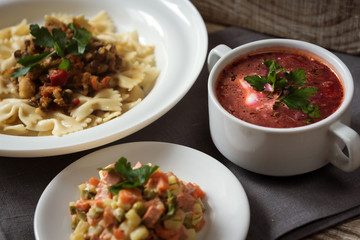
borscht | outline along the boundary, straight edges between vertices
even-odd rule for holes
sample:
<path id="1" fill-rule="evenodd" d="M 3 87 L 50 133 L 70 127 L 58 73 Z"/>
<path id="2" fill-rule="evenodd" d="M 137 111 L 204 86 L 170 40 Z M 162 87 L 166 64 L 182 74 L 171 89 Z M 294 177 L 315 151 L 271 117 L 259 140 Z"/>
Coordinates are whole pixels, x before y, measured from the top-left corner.
<path id="1" fill-rule="evenodd" d="M 328 117 L 338 109 L 342 102 L 344 94 L 344 90 L 341 82 L 335 72 L 325 64 L 318 60 L 310 56 L 294 51 L 283 51 L 256 52 L 239 57 L 226 66 L 219 75 L 215 85 L 216 96 L 223 108 L 234 116 L 246 122 L 265 127 L 280 128 L 290 128 L 308 125 L 322 120 Z"/>

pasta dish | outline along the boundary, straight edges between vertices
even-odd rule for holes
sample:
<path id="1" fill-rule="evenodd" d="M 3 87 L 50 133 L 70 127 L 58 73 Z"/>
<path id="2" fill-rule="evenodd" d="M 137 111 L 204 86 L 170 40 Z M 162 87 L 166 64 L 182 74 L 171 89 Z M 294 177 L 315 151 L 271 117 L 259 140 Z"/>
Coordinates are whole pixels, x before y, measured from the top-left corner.
<path id="1" fill-rule="evenodd" d="M 99 125 L 117 117 L 139 104 L 151 90 L 159 74 L 155 61 L 154 46 L 147 46 L 139 43 L 137 31 L 115 33 L 115 26 L 106 12 L 102 11 L 88 21 L 83 15 L 75 17 L 63 14 L 46 15 L 43 27 L 33 24 L 29 25 L 25 19 L 20 24 L 0 30 L 0 133 L 12 135 L 31 136 L 43 136 L 52 135 L 59 136 Z"/>

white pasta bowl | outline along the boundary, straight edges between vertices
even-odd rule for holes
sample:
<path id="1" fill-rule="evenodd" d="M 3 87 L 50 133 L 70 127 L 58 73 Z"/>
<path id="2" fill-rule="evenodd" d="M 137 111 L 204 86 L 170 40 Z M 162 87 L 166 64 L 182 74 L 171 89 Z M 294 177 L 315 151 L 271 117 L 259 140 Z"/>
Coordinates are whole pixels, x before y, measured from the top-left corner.
<path id="1" fill-rule="evenodd" d="M 98 126 L 61 136 L 17 136 L 0 134 L 0 155 L 11 157 L 33 157 L 57 155 L 80 151 L 100 146 L 125 137 L 143 128 L 159 118 L 172 108 L 189 90 L 198 76 L 203 66 L 206 56 L 208 42 L 206 28 L 203 20 L 194 6 L 188 0 L 160 0 L 156 1 L 138 0 L 129 1 L 125 0 L 108 0 L 104 1 L 88 0 L 73 1 L 69 0 L 51 0 L 47 1 L 35 0 L 1 0 L 0 5 L 0 29 L 18 24 L 24 18 L 30 23 L 42 24 L 44 20 L 44 15 L 54 13 L 62 13 L 76 15 L 83 14 L 87 17 L 92 17 L 102 10 L 106 11 L 114 22 L 117 32 L 137 30 L 140 42 L 147 45 L 154 45 L 157 67 L 161 72 L 152 90 L 141 103 L 134 108 L 120 116 Z"/>

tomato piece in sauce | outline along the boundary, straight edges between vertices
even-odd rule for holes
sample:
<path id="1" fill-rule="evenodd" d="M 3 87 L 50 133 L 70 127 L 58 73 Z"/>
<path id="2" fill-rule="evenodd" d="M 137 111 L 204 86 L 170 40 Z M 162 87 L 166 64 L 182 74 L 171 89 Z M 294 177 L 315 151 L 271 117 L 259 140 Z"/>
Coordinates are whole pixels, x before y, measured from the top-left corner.
<path id="1" fill-rule="evenodd" d="M 49 73 L 50 82 L 52 86 L 63 86 L 67 83 L 71 76 L 71 74 L 65 70 L 61 70 L 57 69 L 55 70 L 51 70 Z"/>

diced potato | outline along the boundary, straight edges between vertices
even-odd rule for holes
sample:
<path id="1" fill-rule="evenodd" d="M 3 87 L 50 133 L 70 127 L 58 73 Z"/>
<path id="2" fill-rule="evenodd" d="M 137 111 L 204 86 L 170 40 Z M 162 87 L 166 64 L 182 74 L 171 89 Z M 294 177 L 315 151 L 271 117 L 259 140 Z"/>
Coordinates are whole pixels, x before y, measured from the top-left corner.
<path id="1" fill-rule="evenodd" d="M 85 190 L 86 186 L 86 184 L 80 184 L 79 186 L 78 184 L 78 189 L 81 191 Z"/>
<path id="2" fill-rule="evenodd" d="M 124 210 L 120 208 L 116 208 L 113 212 L 114 215 L 118 222 L 122 222 L 125 218 L 125 212 Z"/>
<path id="3" fill-rule="evenodd" d="M 129 236 L 131 232 L 135 229 L 131 224 L 130 221 L 126 220 L 124 221 L 120 224 L 119 229 L 123 231 L 127 237 L 128 236 Z"/>
<path id="4" fill-rule="evenodd" d="M 90 192 L 96 192 L 96 186 L 95 186 L 91 184 L 86 184 L 85 190 L 89 191 Z"/>
<path id="5" fill-rule="evenodd" d="M 90 226 L 88 230 L 88 234 L 89 236 L 98 235 L 103 231 L 104 227 L 101 226 L 101 225 L 98 225 L 94 226 Z"/>
<path id="6" fill-rule="evenodd" d="M 119 207 L 127 211 L 128 210 L 132 207 L 132 205 L 128 203 L 124 204 L 125 203 L 121 203 L 118 201 L 117 203 Z"/>
<path id="7" fill-rule="evenodd" d="M 199 223 L 202 219 L 203 218 L 203 214 L 201 213 L 194 213 L 192 217 L 192 225 L 194 226 Z"/>
<path id="8" fill-rule="evenodd" d="M 146 239 L 149 235 L 149 233 L 147 229 L 144 225 L 142 225 L 140 226 L 130 233 L 130 239 L 133 240 L 142 240 Z"/>
<path id="9" fill-rule="evenodd" d="M 168 177 L 168 178 L 170 189 L 174 195 L 177 195 L 181 193 L 182 192 L 179 185 L 178 180 L 176 177 L 177 176 L 172 175 Z"/>
<path id="10" fill-rule="evenodd" d="M 175 212 L 175 214 L 170 219 L 164 220 L 164 227 L 167 229 L 175 230 L 179 230 L 183 224 L 184 219 L 185 217 L 185 213 L 181 210 L 180 209 Z"/>
<path id="11" fill-rule="evenodd" d="M 190 228 L 188 229 L 187 230 L 187 236 L 186 240 L 196 240 L 196 232 L 194 228 Z"/>
<path id="12" fill-rule="evenodd" d="M 200 203 L 199 202 L 195 202 L 195 203 L 192 210 L 193 210 L 194 213 L 202 213 L 203 211 L 203 209 Z"/>
<path id="13" fill-rule="evenodd" d="M 85 234 L 77 233 L 72 233 L 70 236 L 70 240 L 85 240 L 84 235 Z"/>
<path id="14" fill-rule="evenodd" d="M 71 240 L 84 240 L 84 233 L 88 231 L 89 225 L 86 221 L 80 220 L 75 229 L 73 233 L 71 234 L 70 239 Z"/>
<path id="15" fill-rule="evenodd" d="M 198 203 L 199 203 L 202 209 L 202 212 L 205 212 L 206 209 L 201 199 L 199 198 L 195 201 Z"/>
<path id="16" fill-rule="evenodd" d="M 102 204 L 104 208 L 107 207 L 111 207 L 113 201 L 111 200 L 113 199 L 107 198 L 105 199 L 103 199 L 103 204 Z"/>
<path id="17" fill-rule="evenodd" d="M 130 209 L 125 215 L 126 218 L 134 228 L 138 226 L 141 222 L 142 219 L 140 217 L 136 212 L 134 209 Z"/>
<path id="18" fill-rule="evenodd" d="M 98 208 L 95 204 L 94 206 L 92 206 L 89 210 L 87 214 L 88 217 L 95 218 L 99 217 L 104 210 L 103 208 L 99 207 Z"/>

